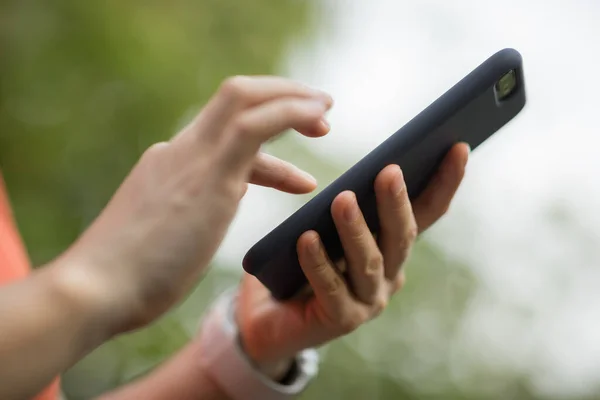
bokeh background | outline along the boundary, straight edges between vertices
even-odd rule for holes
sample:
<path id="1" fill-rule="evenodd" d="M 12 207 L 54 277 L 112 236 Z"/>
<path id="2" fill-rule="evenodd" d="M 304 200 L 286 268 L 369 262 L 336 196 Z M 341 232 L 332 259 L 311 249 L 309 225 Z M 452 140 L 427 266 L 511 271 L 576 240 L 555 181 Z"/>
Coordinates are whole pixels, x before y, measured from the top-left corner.
<path id="1" fill-rule="evenodd" d="M 597 116 L 600 90 L 600 3 L 594 0 L 553 1 L 411 0 L 267 0 L 77 1 L 1 0 L 0 5 L 0 163 L 23 235 L 35 265 L 42 265 L 64 250 L 97 214 L 148 144 L 170 137 L 200 109 L 225 76 L 236 74 L 282 74 L 329 91 L 337 102 L 329 117 L 333 130 L 328 137 L 314 140 L 288 132 L 265 149 L 298 164 L 319 178 L 321 189 L 495 51 L 511 46 L 523 53 L 529 102 L 522 114 L 472 155 L 464 183 L 449 214 L 420 239 L 408 268 L 408 284 L 381 318 L 323 349 L 322 373 L 302 399 L 600 399 L 600 193 Z M 151 327 L 109 342 L 64 374 L 64 389 L 69 399 L 86 399 L 143 375 L 174 352 L 194 335 L 198 320 L 213 297 L 240 278 L 243 252 L 311 197 L 287 195 L 252 187 L 208 276 L 183 304 Z"/>

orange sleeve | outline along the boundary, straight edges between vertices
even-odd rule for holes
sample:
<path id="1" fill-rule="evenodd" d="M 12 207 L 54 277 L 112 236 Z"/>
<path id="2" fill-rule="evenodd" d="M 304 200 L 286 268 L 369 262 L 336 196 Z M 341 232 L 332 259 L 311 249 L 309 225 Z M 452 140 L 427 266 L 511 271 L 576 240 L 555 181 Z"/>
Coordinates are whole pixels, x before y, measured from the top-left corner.
<path id="1" fill-rule="evenodd" d="M 0 285 L 19 279 L 25 278 L 30 273 L 30 262 L 26 251 L 16 227 L 4 186 L 3 178 L 0 174 Z M 44 391 L 34 398 L 34 400 L 58 400 L 60 382 L 57 377 L 51 385 L 47 387 Z"/>
<path id="2" fill-rule="evenodd" d="M 27 276 L 30 268 L 26 251 L 16 229 L 6 193 L 4 189 L 4 182 L 0 176 L 0 285 L 17 279 L 21 279 Z"/>

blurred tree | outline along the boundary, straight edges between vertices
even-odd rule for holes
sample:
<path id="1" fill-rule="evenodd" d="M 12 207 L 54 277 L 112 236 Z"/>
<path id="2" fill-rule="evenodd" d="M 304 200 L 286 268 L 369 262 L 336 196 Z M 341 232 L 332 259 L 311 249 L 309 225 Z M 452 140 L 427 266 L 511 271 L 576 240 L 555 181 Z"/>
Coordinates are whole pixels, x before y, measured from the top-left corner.
<path id="1" fill-rule="evenodd" d="M 84 2 L 69 0 L 45 2 L 15 0 L 0 2 L 0 42 L 2 58 L 0 62 L 0 163 L 14 203 L 17 219 L 35 265 L 46 262 L 68 246 L 97 214 L 144 149 L 151 143 L 169 138 L 209 97 L 224 77 L 235 74 L 272 73 L 289 39 L 307 25 L 308 4 L 291 0 L 272 2 L 266 0 L 242 2 L 232 0 L 190 1 L 110 1 Z"/>

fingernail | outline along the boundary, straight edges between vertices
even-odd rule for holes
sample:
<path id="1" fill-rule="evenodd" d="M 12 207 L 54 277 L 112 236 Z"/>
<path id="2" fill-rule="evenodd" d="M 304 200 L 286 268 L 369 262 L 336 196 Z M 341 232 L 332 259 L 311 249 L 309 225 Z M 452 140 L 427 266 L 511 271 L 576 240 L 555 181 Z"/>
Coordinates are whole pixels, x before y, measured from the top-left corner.
<path id="1" fill-rule="evenodd" d="M 333 104 L 333 100 L 332 96 L 327 93 L 323 92 L 319 92 L 319 98 L 320 96 L 327 109 L 331 108 Z"/>
<path id="2" fill-rule="evenodd" d="M 314 107 L 314 109 L 318 109 L 320 111 L 318 112 L 325 113 L 327 110 L 327 105 L 322 100 L 316 99 L 312 99 L 308 100 L 309 103 L 311 108 Z"/>
<path id="3" fill-rule="evenodd" d="M 319 123 L 321 130 L 323 130 L 325 132 L 329 132 L 330 130 L 330 124 L 325 119 L 321 119 Z"/>
<path id="4" fill-rule="evenodd" d="M 359 213 L 359 208 L 357 204 L 355 195 L 353 194 L 352 196 L 353 198 L 351 203 L 347 205 L 344 211 L 344 217 L 348 223 L 354 222 L 358 217 Z"/>
<path id="5" fill-rule="evenodd" d="M 471 150 L 471 146 L 470 144 L 465 142 L 465 144 L 467 147 L 468 153 L 471 153 L 472 149 Z"/>
<path id="6" fill-rule="evenodd" d="M 394 178 L 390 186 L 390 190 L 392 194 L 392 195 L 397 196 L 401 194 L 405 188 L 405 185 L 403 179 L 403 175 L 401 169 L 398 167 L 397 173 Z"/>

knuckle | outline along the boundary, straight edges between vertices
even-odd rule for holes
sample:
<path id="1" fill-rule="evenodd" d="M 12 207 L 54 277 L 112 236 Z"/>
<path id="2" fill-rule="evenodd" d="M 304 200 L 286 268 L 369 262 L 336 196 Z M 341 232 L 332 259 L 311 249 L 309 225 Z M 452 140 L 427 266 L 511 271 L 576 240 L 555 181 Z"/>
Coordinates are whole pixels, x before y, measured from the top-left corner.
<path id="1" fill-rule="evenodd" d="M 383 256 L 379 251 L 371 255 L 367 262 L 366 269 L 366 274 L 369 276 L 376 276 L 380 274 L 383 269 L 384 261 Z"/>
<path id="2" fill-rule="evenodd" d="M 343 258 L 337 262 L 336 265 L 337 270 L 342 274 L 346 273 L 348 270 L 348 265 L 345 258 Z"/>
<path id="3" fill-rule="evenodd" d="M 168 146 L 168 142 L 158 142 L 153 144 L 144 151 L 143 157 L 146 158 L 153 158 L 159 156 L 164 153 L 164 152 Z"/>
<path id="4" fill-rule="evenodd" d="M 324 284 L 324 289 L 328 295 L 334 295 L 338 294 L 341 290 L 343 284 L 342 280 L 338 277 L 332 277 L 332 278 L 325 281 Z"/>
<path id="5" fill-rule="evenodd" d="M 355 223 L 354 223 L 352 227 L 349 229 L 350 231 L 348 235 L 351 240 L 356 243 L 360 243 L 364 241 L 367 237 L 368 236 L 370 236 L 370 232 L 368 235 L 362 227 Z"/>
<path id="6" fill-rule="evenodd" d="M 234 136 L 241 137 L 246 137 L 252 135 L 253 127 L 252 123 L 242 116 L 237 118 L 231 122 L 231 130 Z"/>
<path id="7" fill-rule="evenodd" d="M 153 144 L 145 150 L 140 158 L 140 163 L 146 165 L 152 165 L 156 166 L 157 163 L 160 164 L 160 159 L 163 158 L 166 151 L 168 147 L 168 142 L 159 142 Z"/>
<path id="8" fill-rule="evenodd" d="M 406 237 L 408 241 L 412 244 L 416 239 L 418 235 L 418 227 L 415 220 L 414 221 L 414 217 L 406 232 Z"/>
<path id="9" fill-rule="evenodd" d="M 400 248 L 406 250 L 410 249 L 415 241 L 418 235 L 418 228 L 414 220 L 407 228 L 404 232 L 401 238 L 400 243 Z"/>
<path id="10" fill-rule="evenodd" d="M 329 269 L 332 269 L 328 264 L 324 263 L 320 263 L 314 267 L 315 273 L 322 277 L 322 285 L 323 289 L 327 295 L 336 295 L 340 292 L 343 287 L 344 283 L 341 277 Z"/>
<path id="11" fill-rule="evenodd" d="M 231 101 L 239 100 L 243 101 L 248 97 L 247 84 L 249 77 L 240 75 L 237 75 L 226 78 L 222 83 L 219 92 L 228 99 L 233 100 Z"/>

